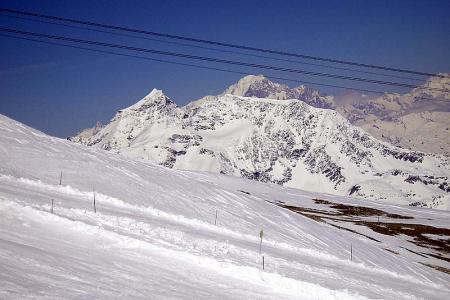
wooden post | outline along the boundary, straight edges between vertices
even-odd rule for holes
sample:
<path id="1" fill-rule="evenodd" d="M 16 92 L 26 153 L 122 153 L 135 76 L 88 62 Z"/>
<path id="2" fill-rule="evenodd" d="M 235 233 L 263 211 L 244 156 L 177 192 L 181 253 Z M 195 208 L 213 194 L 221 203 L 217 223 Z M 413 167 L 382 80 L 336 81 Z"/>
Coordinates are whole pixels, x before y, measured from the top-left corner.
<path id="1" fill-rule="evenodd" d="M 51 199 L 51 213 L 53 214 L 54 201 L 55 200 Z"/>
<path id="2" fill-rule="evenodd" d="M 61 170 L 60 176 L 59 185 L 63 184 L 62 183 L 62 172 Z"/>
<path id="3" fill-rule="evenodd" d="M 265 259 L 263 255 L 262 260 L 263 271 L 265 268 Z"/>
<path id="4" fill-rule="evenodd" d="M 93 201 L 94 209 L 94 213 L 96 213 L 96 200 L 95 193 L 95 189 L 93 189 Z"/>
<path id="5" fill-rule="evenodd" d="M 351 262 L 352 260 L 352 243 L 351 245 Z"/>
<path id="6" fill-rule="evenodd" d="M 218 212 L 216 209 L 215 216 L 215 223 L 213 224 L 217 225 L 217 216 Z"/>
<path id="7" fill-rule="evenodd" d="M 262 245 L 263 233 L 263 229 L 261 229 L 260 234 L 260 243 L 259 252 L 261 255 Z"/>

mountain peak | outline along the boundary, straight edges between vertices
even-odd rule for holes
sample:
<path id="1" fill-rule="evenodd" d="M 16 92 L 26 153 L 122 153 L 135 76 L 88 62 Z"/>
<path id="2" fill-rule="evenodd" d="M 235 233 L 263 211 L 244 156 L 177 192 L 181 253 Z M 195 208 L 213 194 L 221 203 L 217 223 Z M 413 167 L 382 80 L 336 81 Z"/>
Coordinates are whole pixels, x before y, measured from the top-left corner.
<path id="1" fill-rule="evenodd" d="M 302 85 L 298 87 L 292 88 L 284 84 L 273 82 L 262 75 L 249 75 L 242 78 L 236 83 L 227 88 L 221 95 L 230 94 L 238 96 L 283 100 L 296 99 L 318 108 L 333 108 L 335 104 L 332 96 L 323 96 L 317 91 Z"/>
<path id="2" fill-rule="evenodd" d="M 147 101 L 159 102 L 163 101 L 167 103 L 165 104 L 173 103 L 173 101 L 161 90 L 154 88 L 153 87 L 152 91 L 141 100 L 138 103 L 142 101 L 144 101 L 149 102 Z"/>
<path id="3" fill-rule="evenodd" d="M 125 109 L 121 110 L 122 111 L 131 111 L 142 110 L 150 107 L 155 105 L 155 104 L 159 106 L 177 105 L 166 95 L 165 95 L 163 91 L 158 89 L 154 88 L 150 93 L 136 103 Z"/>
<path id="4" fill-rule="evenodd" d="M 230 94 L 240 96 L 248 96 L 250 97 L 255 95 L 249 95 L 250 92 L 251 94 L 251 89 L 256 85 L 261 86 L 259 87 L 275 84 L 262 75 L 248 75 L 242 78 L 236 83 L 227 88 L 221 95 Z"/>

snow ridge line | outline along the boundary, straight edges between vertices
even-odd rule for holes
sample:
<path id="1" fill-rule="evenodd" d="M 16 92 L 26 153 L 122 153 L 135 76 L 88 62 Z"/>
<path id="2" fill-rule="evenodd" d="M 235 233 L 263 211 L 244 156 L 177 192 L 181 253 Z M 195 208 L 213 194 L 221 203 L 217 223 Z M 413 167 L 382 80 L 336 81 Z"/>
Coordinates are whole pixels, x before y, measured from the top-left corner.
<path id="1" fill-rule="evenodd" d="M 306 297 L 314 294 L 321 299 L 327 300 L 344 299 L 368 299 L 366 297 L 352 293 L 346 290 L 331 290 L 317 284 L 310 283 L 283 276 L 279 274 L 267 272 L 250 266 L 241 266 L 228 262 L 222 262 L 209 257 L 195 255 L 182 251 L 173 250 L 150 244 L 147 242 L 111 231 L 107 231 L 100 227 L 94 225 L 90 225 L 77 220 L 73 220 L 28 206 L 4 199 L 0 199 L 0 212 L 3 214 L 13 214 L 20 219 L 28 221 L 31 216 L 36 222 L 43 224 L 48 224 L 48 221 L 58 222 L 68 230 L 76 231 L 86 234 L 96 235 L 115 242 L 115 245 L 110 248 L 130 248 L 130 244 L 137 248 L 149 250 L 159 255 L 177 259 L 214 271 L 222 275 L 237 279 L 251 282 L 266 287 L 270 287 L 274 292 L 297 296 L 302 295 Z"/>

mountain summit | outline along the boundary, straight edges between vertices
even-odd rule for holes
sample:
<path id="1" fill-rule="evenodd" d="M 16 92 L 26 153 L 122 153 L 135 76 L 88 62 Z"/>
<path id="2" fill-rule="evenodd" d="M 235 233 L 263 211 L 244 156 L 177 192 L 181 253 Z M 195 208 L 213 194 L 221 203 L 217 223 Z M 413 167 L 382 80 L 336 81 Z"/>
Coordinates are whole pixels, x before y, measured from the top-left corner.
<path id="1" fill-rule="evenodd" d="M 219 96 L 209 96 L 179 108 L 159 92 L 151 93 L 150 101 L 146 97 L 133 106 L 118 112 L 112 121 L 91 137 L 78 137 L 79 142 L 132 157 L 152 161 L 170 168 L 205 171 L 233 175 L 264 182 L 270 182 L 311 191 L 317 191 L 396 203 L 448 209 L 450 201 L 450 161 L 442 156 L 407 150 L 379 141 L 351 123 L 334 110 L 317 108 L 297 99 L 284 100 L 279 98 L 288 97 L 288 90 L 283 85 L 273 84 L 264 77 L 255 76 L 244 78 Z M 237 93 L 249 95 L 256 86 L 264 87 L 264 95 L 279 95 L 278 99 L 263 99 L 232 94 Z M 292 90 L 304 92 L 308 88 L 300 87 Z"/>
<path id="2" fill-rule="evenodd" d="M 322 108 L 331 108 L 335 107 L 334 98 L 331 96 L 322 95 L 317 91 L 302 85 L 298 87 L 292 88 L 286 85 L 273 82 L 262 75 L 254 76 L 256 75 L 248 75 L 239 80 L 237 83 L 232 85 L 224 91 L 221 95 L 229 94 L 239 96 L 261 98 L 285 100 L 290 99 L 297 99 L 305 102 L 315 107 Z"/>
<path id="3" fill-rule="evenodd" d="M 176 106 L 176 105 L 169 97 L 164 94 L 162 90 L 154 89 L 149 93 L 149 94 L 139 101 L 131 106 L 120 111 L 123 112 L 127 111 L 129 112 L 146 110 L 153 107 Z"/>

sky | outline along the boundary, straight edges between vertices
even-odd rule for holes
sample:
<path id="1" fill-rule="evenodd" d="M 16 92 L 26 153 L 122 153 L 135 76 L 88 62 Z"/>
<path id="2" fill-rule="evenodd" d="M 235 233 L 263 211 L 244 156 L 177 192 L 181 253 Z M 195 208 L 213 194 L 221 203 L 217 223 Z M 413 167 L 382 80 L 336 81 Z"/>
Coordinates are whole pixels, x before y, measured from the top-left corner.
<path id="1" fill-rule="evenodd" d="M 332 1 L 167 1 L 15 1 L 1 0 L 1 7 L 35 12 L 172 34 L 331 58 L 424 71 L 432 73 L 450 72 L 450 0 L 409 1 Z M 55 136 L 67 137 L 95 124 L 97 120 L 105 123 L 120 109 L 135 103 L 155 88 L 161 89 L 180 106 L 206 95 L 219 94 L 244 75 L 234 74 L 98 53 L 15 39 L 0 36 L 0 113 Z M 260 59 L 133 38 L 123 37 L 5 17 L 0 14 L 0 26 L 30 31 L 133 46 L 280 66 L 315 71 L 338 72 L 299 64 Z M 267 72 L 256 69 L 234 67 L 168 58 L 176 61 L 236 70 L 256 74 L 280 76 L 306 81 L 388 91 L 406 92 L 386 86 L 367 85 L 295 74 Z M 325 93 L 331 94 L 346 91 L 315 87 Z M 337 73 L 346 75 L 345 70 Z"/>

